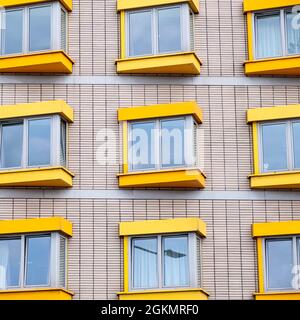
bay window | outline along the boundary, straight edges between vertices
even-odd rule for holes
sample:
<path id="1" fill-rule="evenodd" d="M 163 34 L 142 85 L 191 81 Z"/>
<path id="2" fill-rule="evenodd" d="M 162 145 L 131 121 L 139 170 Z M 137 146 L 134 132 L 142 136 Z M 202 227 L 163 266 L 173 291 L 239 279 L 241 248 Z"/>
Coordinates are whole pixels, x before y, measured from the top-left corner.
<path id="1" fill-rule="evenodd" d="M 67 13 L 64 7 L 58 1 L 44 4 L 24 6 L 20 7 L 8 8 L 2 13 L 3 28 L 1 36 L 1 56 L 9 55 L 33 53 L 42 51 L 59 50 L 67 51 Z"/>
<path id="2" fill-rule="evenodd" d="M 291 8 L 285 8 L 281 9 L 255 13 L 254 16 L 255 24 L 254 22 L 255 32 L 255 54 L 257 59 L 271 58 L 276 57 L 300 54 L 300 29 L 295 28 L 293 21 L 297 13 L 293 13 Z"/>
<path id="3" fill-rule="evenodd" d="M 200 255 L 200 238 L 193 233 L 181 234 L 160 235 L 145 237 L 131 237 L 131 290 L 135 290 L 159 288 L 163 289 L 181 287 L 200 287 L 200 268 L 198 256 Z"/>
<path id="4" fill-rule="evenodd" d="M 39 287 L 66 287 L 66 261 L 67 253 L 66 238 L 58 232 L 42 234 L 28 234 L 9 236 L 4 236 L 0 237 L 0 290 Z"/>
<path id="5" fill-rule="evenodd" d="M 153 55 L 179 52 L 186 51 L 192 51 L 194 46 L 193 41 L 193 13 L 187 4 L 181 4 L 174 6 L 164 6 L 146 9 L 132 10 L 126 11 L 127 39 L 127 57 L 131 57 Z"/>
<path id="6" fill-rule="evenodd" d="M 0 170 L 49 166 L 66 166 L 66 141 L 67 125 L 66 121 L 56 114 L 55 116 L 36 117 L 0 122 Z"/>

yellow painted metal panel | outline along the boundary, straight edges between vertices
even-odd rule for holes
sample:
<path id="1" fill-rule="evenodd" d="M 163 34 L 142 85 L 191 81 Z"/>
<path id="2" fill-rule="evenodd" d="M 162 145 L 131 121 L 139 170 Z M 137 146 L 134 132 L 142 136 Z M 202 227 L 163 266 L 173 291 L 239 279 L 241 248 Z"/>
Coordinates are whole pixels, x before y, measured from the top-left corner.
<path id="1" fill-rule="evenodd" d="M 254 53 L 253 46 L 254 42 L 253 29 L 253 16 L 251 12 L 247 13 L 247 25 L 248 43 L 248 58 L 250 61 L 254 60 Z"/>
<path id="2" fill-rule="evenodd" d="M 125 10 L 134 9 L 153 6 L 168 5 L 176 4 L 181 3 L 188 3 L 193 11 L 195 12 L 193 13 L 199 13 L 199 9 L 200 5 L 199 4 L 199 0 L 142 0 L 144 1 L 138 0 L 118 0 L 117 7 L 118 11 Z"/>
<path id="3" fill-rule="evenodd" d="M 300 104 L 296 104 L 294 105 L 280 106 L 249 109 L 247 111 L 247 121 L 248 123 L 255 122 L 273 120 L 277 120 L 295 118 L 300 118 Z"/>
<path id="4" fill-rule="evenodd" d="M 72 187 L 73 181 L 73 174 L 64 167 L 47 167 L 45 168 L 32 168 L 28 169 L 12 170 L 0 171 L 0 186 L 29 187 Z"/>
<path id="5" fill-rule="evenodd" d="M 256 122 L 253 122 L 252 127 L 253 146 L 253 166 L 254 172 L 255 174 L 259 174 L 260 170 L 259 159 L 259 145 L 258 130 L 258 126 Z"/>
<path id="6" fill-rule="evenodd" d="M 46 52 L 40 52 L 36 53 L 24 54 L 9 56 L 4 56 L 0 57 L 0 72 L 11 73 L 9 72 L 18 73 L 64 73 L 68 74 L 72 73 L 73 66 L 74 62 L 64 51 L 48 51 Z"/>
<path id="7" fill-rule="evenodd" d="M 119 226 L 119 235 L 122 236 L 138 235 L 159 234 L 169 233 L 190 232 L 197 232 L 200 236 L 205 237 L 206 235 L 206 223 L 199 218 L 179 218 L 175 219 L 155 220 L 149 220 L 129 222 L 121 222 Z"/>
<path id="8" fill-rule="evenodd" d="M 119 187 L 158 187 L 191 188 L 205 188 L 205 182 L 206 178 L 204 174 L 198 169 L 180 169 L 176 170 L 169 170 L 171 171 L 163 170 L 147 172 L 132 173 L 122 174 L 118 175 L 119 179 Z"/>
<path id="9" fill-rule="evenodd" d="M 200 70 L 201 62 L 197 56 L 194 52 L 183 52 L 174 54 L 155 55 L 151 56 L 134 58 L 120 59 L 116 61 L 117 67 L 117 72 L 123 74 L 129 73 L 136 74 L 140 73 L 147 74 L 185 74 L 200 75 Z"/>
<path id="10" fill-rule="evenodd" d="M 23 289 L 17 290 L 1 290 L 0 293 L 0 300 L 71 300 L 73 296 L 73 293 L 64 289 L 60 288 L 40 288 L 38 289 L 31 289 L 27 290 Z"/>
<path id="11" fill-rule="evenodd" d="M 300 56 L 286 56 L 284 57 L 275 58 L 267 59 L 262 59 L 251 61 L 245 61 L 245 75 L 281 75 L 300 76 Z"/>
<path id="12" fill-rule="evenodd" d="M 272 222 L 260 223 L 256 223 L 252 225 L 252 236 L 255 237 L 278 236 L 287 235 L 299 235 L 300 233 L 300 221 L 294 220 L 290 221 Z"/>
<path id="13" fill-rule="evenodd" d="M 179 290 L 181 289 L 173 290 L 158 290 L 134 292 L 123 292 L 118 294 L 120 300 L 207 300 L 209 295 L 201 287 L 196 289 L 185 289 Z"/>
<path id="14" fill-rule="evenodd" d="M 271 189 L 278 188 L 282 189 L 286 188 L 291 189 L 299 189 L 300 187 L 300 172 L 298 171 L 289 171 L 285 172 L 271 173 L 258 174 L 250 175 L 250 182 L 251 188 L 264 189 Z"/>
<path id="15" fill-rule="evenodd" d="M 124 173 L 128 173 L 128 123 L 129 122 L 125 121 L 123 123 L 123 171 Z"/>
<path id="16" fill-rule="evenodd" d="M 5 119 L 20 118 L 35 116 L 58 114 L 62 117 L 69 122 L 74 122 L 74 114 L 73 110 L 65 101 L 59 100 L 55 100 L 53 101 L 49 101 L 28 103 L 24 104 L 8 105 L 0 106 L 0 118 L 1 120 Z"/>
<path id="17" fill-rule="evenodd" d="M 263 10 L 275 8 L 286 7 L 290 6 L 299 5 L 300 4 L 299 0 L 244 0 L 244 12 L 253 11 Z"/>
<path id="18" fill-rule="evenodd" d="M 47 0 L 0 0 L 0 6 L 3 7 L 16 6 L 20 6 L 32 4 L 37 4 L 45 2 L 50 2 Z M 72 11 L 72 0 L 57 0 L 62 3 L 62 4 L 68 11 Z M 51 1 L 55 1 L 54 0 L 50 0 Z"/>
<path id="19" fill-rule="evenodd" d="M 123 241 L 124 247 L 123 251 L 124 259 L 124 291 L 127 292 L 129 291 L 129 260 L 128 262 L 129 256 L 128 246 L 129 244 L 129 240 L 127 236 L 125 236 Z"/>
<path id="20" fill-rule="evenodd" d="M 254 294 L 255 300 L 300 300 L 300 292 L 298 291 L 294 291 L 296 292 L 274 292 L 256 293 Z"/>
<path id="21" fill-rule="evenodd" d="M 61 217 L 51 217 L 47 218 L 22 219 L 10 220 L 0 220 L 0 235 L 17 234 L 27 233 L 44 232 L 52 232 L 57 231 L 63 233 L 68 236 L 72 237 L 72 223 L 69 221 Z"/>
<path id="22" fill-rule="evenodd" d="M 120 44 L 121 46 L 120 50 L 121 54 L 121 59 L 125 59 L 126 57 L 126 24 L 125 13 L 123 10 L 120 14 Z"/>
<path id="23" fill-rule="evenodd" d="M 262 293 L 264 292 L 264 264 L 263 247 L 263 243 L 262 238 L 257 238 L 256 242 L 257 248 L 257 255 L 258 273 L 258 278 L 259 292 Z"/>
<path id="24" fill-rule="evenodd" d="M 202 123 L 203 117 L 201 106 L 200 108 L 194 100 L 190 102 L 182 102 L 166 104 L 161 104 L 143 107 L 119 108 L 118 111 L 118 121 L 133 120 L 138 120 L 152 118 L 169 117 L 173 116 L 192 115 L 198 123 Z"/>

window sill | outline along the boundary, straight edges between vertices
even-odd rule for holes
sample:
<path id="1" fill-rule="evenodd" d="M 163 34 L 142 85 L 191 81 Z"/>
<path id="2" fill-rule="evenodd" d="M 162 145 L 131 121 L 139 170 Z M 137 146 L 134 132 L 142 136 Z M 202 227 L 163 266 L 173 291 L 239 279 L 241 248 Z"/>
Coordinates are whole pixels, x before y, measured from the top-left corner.
<path id="1" fill-rule="evenodd" d="M 140 73 L 145 74 L 183 74 L 200 75 L 200 70 L 201 62 L 197 56 L 194 52 L 182 52 L 176 53 L 169 54 L 148 56 L 120 59 L 116 61 L 117 67 L 117 73 L 122 74 L 136 74 Z"/>
<path id="2" fill-rule="evenodd" d="M 187 289 L 162 290 L 152 290 L 142 291 L 122 292 L 118 293 L 119 300 L 207 300 L 209 295 L 207 292 L 200 288 Z"/>
<path id="3" fill-rule="evenodd" d="M 299 189 L 300 187 L 300 171 L 289 171 L 285 172 L 276 172 L 272 173 L 254 174 L 249 176 L 251 188 L 256 189 L 286 188 L 291 189 L 296 188 L 294 189 Z"/>
<path id="4" fill-rule="evenodd" d="M 4 290 L 0 290 L 0 300 L 71 300 L 74 294 L 71 292 L 65 289 L 61 288 L 36 288 L 32 289 L 26 289 Z"/>
<path id="5" fill-rule="evenodd" d="M 149 171 L 126 173 L 118 175 L 119 181 L 119 187 L 129 188 L 160 187 L 183 188 L 204 188 L 205 184 L 206 176 L 197 168 L 180 168 L 180 169 Z"/>
<path id="6" fill-rule="evenodd" d="M 245 74 L 248 75 L 286 75 L 295 76 L 300 75 L 300 55 L 295 55 L 291 56 L 288 56 L 273 58 L 257 60 L 247 61 L 245 63 Z"/>
<path id="7" fill-rule="evenodd" d="M 300 292 L 298 291 L 284 291 L 280 292 L 272 292 L 258 293 L 254 293 L 255 300 L 300 300 Z"/>
<path id="8" fill-rule="evenodd" d="M 14 170 L 10 170 L 0 171 L 0 187 L 7 187 L 5 186 L 14 187 L 72 187 L 74 174 L 70 172 L 70 171 L 63 167 L 42 167 L 38 168 L 31 168 Z"/>
<path id="9" fill-rule="evenodd" d="M 68 74 L 72 73 L 74 61 L 63 51 L 55 51 L 37 52 L 33 53 L 3 56 L 0 57 L 0 72 L 5 73 L 64 73 Z"/>
<path id="10" fill-rule="evenodd" d="M 26 5 L 37 4 L 45 2 L 47 2 L 50 0 L 0 0 L 0 5 L 1 7 L 18 6 Z M 58 0 L 68 11 L 72 11 L 72 0 Z"/>

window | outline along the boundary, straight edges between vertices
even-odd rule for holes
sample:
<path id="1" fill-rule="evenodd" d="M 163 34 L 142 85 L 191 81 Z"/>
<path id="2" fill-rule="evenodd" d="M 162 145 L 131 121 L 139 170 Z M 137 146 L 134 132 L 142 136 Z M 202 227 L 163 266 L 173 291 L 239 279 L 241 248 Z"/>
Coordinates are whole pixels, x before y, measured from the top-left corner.
<path id="1" fill-rule="evenodd" d="M 268 122 L 260 124 L 261 155 L 262 162 L 261 167 L 261 172 L 269 172 L 293 170 L 298 170 L 300 167 L 300 148 L 297 143 L 300 138 L 300 120 L 290 120 L 292 121 Z"/>
<path id="2" fill-rule="evenodd" d="M 66 141 L 67 123 L 57 115 L 54 116 L 42 117 L 24 118 L 23 120 L 13 121 L 6 121 L 0 122 L 0 134 L 1 138 L 0 155 L 0 169 L 6 169 L 25 168 L 34 167 L 53 166 L 57 165 L 66 166 Z"/>
<path id="3" fill-rule="evenodd" d="M 34 52 L 54 50 L 67 50 L 67 13 L 63 7 L 57 2 L 44 5 L 35 5 L 22 7 L 11 9 L 7 9 L 1 14 L 3 15 L 4 27 L 2 31 L 1 51 L 2 55 L 23 54 Z"/>
<path id="4" fill-rule="evenodd" d="M 127 44 L 128 42 L 127 55 L 129 57 L 170 53 L 194 50 L 193 49 L 193 13 L 189 8 L 189 4 L 181 4 L 181 5 L 152 8 L 126 12 L 127 16 Z"/>
<path id="5" fill-rule="evenodd" d="M 135 290 L 159 288 L 194 287 L 200 286 L 200 238 L 194 233 L 180 234 L 161 235 L 145 237 L 131 237 L 131 289 Z"/>
<path id="6" fill-rule="evenodd" d="M 42 234 L 28 234 L 17 236 L 5 237 L 0 237 L 0 290 L 17 288 L 40 287 L 65 287 L 66 267 L 66 238 L 57 232 Z"/>
<path id="7" fill-rule="evenodd" d="M 256 46 L 256 58 L 258 59 L 300 54 L 300 29 L 293 28 L 293 19 L 297 14 L 292 12 L 290 8 L 284 9 L 264 12 L 255 14 L 255 24 Z"/>
<path id="8" fill-rule="evenodd" d="M 194 143 L 196 126 L 192 116 L 181 117 L 163 118 L 154 120 L 130 122 L 129 129 L 129 171 L 138 171 L 192 166 L 196 166 L 196 144 Z"/>

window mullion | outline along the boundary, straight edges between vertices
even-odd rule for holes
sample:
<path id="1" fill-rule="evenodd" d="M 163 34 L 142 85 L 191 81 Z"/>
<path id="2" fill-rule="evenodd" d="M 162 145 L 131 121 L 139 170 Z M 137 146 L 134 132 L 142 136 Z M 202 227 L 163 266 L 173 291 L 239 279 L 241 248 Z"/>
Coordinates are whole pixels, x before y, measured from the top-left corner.
<path id="1" fill-rule="evenodd" d="M 152 54 L 157 54 L 159 53 L 158 44 L 158 19 L 157 17 L 158 13 L 158 9 L 154 8 L 153 10 L 152 8 L 152 43 L 153 41 L 152 48 Z"/>
<path id="2" fill-rule="evenodd" d="M 158 261 L 157 260 L 158 272 L 158 286 L 159 288 L 163 288 L 163 278 L 162 280 L 163 274 L 163 269 L 162 262 L 163 264 L 162 255 L 162 237 L 160 234 L 157 238 L 158 242 L 158 253 L 157 257 Z"/>
<path id="3" fill-rule="evenodd" d="M 28 53 L 29 51 L 29 40 L 30 36 L 29 31 L 29 10 L 31 10 L 27 7 L 24 7 L 23 12 L 23 53 Z"/>
<path id="4" fill-rule="evenodd" d="M 155 160 L 156 164 L 155 165 L 156 169 L 161 169 L 162 167 L 162 155 L 161 144 L 162 134 L 161 127 L 161 123 L 159 119 L 157 119 L 155 128 L 156 126 L 155 143 L 155 151 L 156 149 L 155 156 Z"/>
<path id="5" fill-rule="evenodd" d="M 293 238 L 293 244 L 292 248 L 293 252 L 293 266 L 292 271 L 295 271 L 295 268 L 294 270 L 295 266 L 299 265 L 298 264 L 297 251 L 297 240 L 295 235 Z"/>
<path id="6" fill-rule="evenodd" d="M 21 238 L 21 249 L 20 270 L 20 287 L 25 287 L 25 275 L 26 253 L 26 248 L 25 239 L 25 235 L 22 235 Z"/>
<path id="7" fill-rule="evenodd" d="M 284 9 L 281 9 L 280 12 L 280 18 L 281 34 L 281 41 L 282 51 L 282 55 L 285 56 L 287 52 L 286 44 L 285 23 L 285 13 Z"/>
<path id="8" fill-rule="evenodd" d="M 292 143 L 291 126 L 291 121 L 288 121 L 287 124 L 287 129 L 286 127 L 287 133 L 287 156 L 288 170 L 293 170 L 293 157 L 292 153 L 293 153 Z"/>
<path id="9" fill-rule="evenodd" d="M 23 122 L 23 144 L 22 149 L 23 147 L 22 154 L 22 168 L 24 168 L 28 167 L 28 119 L 24 119 Z"/>

